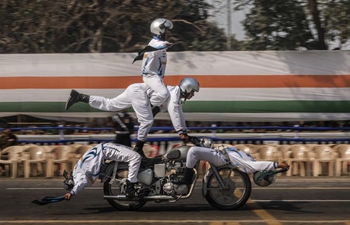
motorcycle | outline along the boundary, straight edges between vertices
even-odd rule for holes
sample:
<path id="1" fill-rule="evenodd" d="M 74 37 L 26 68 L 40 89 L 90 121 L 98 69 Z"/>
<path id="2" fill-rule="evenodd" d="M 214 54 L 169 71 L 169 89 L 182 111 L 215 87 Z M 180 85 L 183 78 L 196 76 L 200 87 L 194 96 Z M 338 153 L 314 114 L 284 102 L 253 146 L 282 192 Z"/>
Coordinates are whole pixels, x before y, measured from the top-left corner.
<path id="1" fill-rule="evenodd" d="M 194 175 L 192 184 L 176 184 L 177 179 L 184 174 L 186 168 L 185 164 L 188 150 L 192 146 L 183 145 L 172 149 L 162 156 L 162 162 L 149 165 L 145 165 L 141 164 L 138 175 L 138 181 L 135 187 L 138 193 L 137 197 L 127 198 L 125 194 L 128 171 L 128 164 L 123 162 L 110 162 L 102 167 L 100 173 L 99 178 L 103 184 L 104 198 L 115 208 L 119 210 L 136 210 L 140 208 L 150 201 L 158 203 L 165 202 L 177 202 L 177 201 L 190 198 L 194 190 L 198 177 L 199 161 L 194 169 Z M 217 167 L 209 163 L 210 167 L 202 179 L 202 194 L 209 204 L 219 210 L 234 210 L 240 208 L 246 203 L 250 196 L 252 187 L 249 175 L 239 170 L 234 166 L 230 164 Z M 265 174 L 261 172 L 254 177 L 254 182 L 258 182 L 264 186 L 268 183 L 272 183 L 273 174 L 281 171 L 270 172 Z"/>

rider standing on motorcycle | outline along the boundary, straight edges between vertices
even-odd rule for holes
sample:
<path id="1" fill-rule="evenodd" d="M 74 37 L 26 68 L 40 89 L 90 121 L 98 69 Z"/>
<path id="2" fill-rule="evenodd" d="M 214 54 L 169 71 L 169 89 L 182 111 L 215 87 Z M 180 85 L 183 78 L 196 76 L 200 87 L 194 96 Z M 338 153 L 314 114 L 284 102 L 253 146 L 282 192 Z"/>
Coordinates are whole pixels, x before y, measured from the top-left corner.
<path id="1" fill-rule="evenodd" d="M 165 71 L 167 62 L 167 49 L 173 46 L 173 43 L 167 42 L 168 36 L 168 31 L 172 29 L 173 25 L 171 21 L 167 19 L 162 18 L 158 18 L 151 23 L 150 28 L 151 33 L 155 35 L 146 47 L 139 54 L 134 61 L 138 59 L 143 59 L 141 69 L 141 73 L 143 80 L 155 93 L 150 99 L 151 104 L 154 106 L 159 106 L 163 104 L 169 96 L 169 93 L 167 88 L 163 81 L 165 75 Z"/>
<path id="2" fill-rule="evenodd" d="M 184 115 L 182 108 L 182 103 L 181 99 L 188 100 L 194 96 L 194 92 L 198 92 L 200 88 L 199 83 L 195 78 L 189 77 L 185 77 L 180 82 L 178 86 L 167 86 L 170 95 L 160 107 L 156 107 L 152 110 L 150 103 L 150 99 L 156 93 L 144 83 L 136 83 L 129 86 L 127 88 L 123 93 L 112 99 L 110 99 L 100 96 L 85 95 L 73 90 L 72 91 L 66 103 L 66 111 L 74 104 L 78 102 L 83 102 L 88 103 L 91 107 L 107 111 L 118 111 L 133 107 L 140 124 L 137 134 L 137 142 L 134 149 L 137 152 L 144 158 L 147 158 L 143 152 L 143 147 L 147 139 L 148 134 L 154 121 L 154 117 L 160 110 L 164 111 L 168 111 L 174 128 L 182 140 L 186 143 L 190 142 L 191 137 L 187 136 L 187 130 Z"/>
<path id="3" fill-rule="evenodd" d="M 199 92 L 200 86 L 198 80 L 192 77 L 184 77 L 180 82 L 178 86 L 168 86 L 168 91 L 169 89 L 170 96 L 164 104 L 159 107 L 154 107 L 152 111 L 154 117 L 161 111 L 168 111 L 169 115 L 170 115 L 171 121 L 175 130 L 179 135 L 183 142 L 186 143 L 191 142 L 192 137 L 188 136 L 187 131 L 186 123 L 184 115 L 182 108 L 182 100 L 183 98 L 185 103 L 185 101 L 190 99 L 194 96 L 194 92 Z"/>
<path id="4" fill-rule="evenodd" d="M 248 174 L 250 174 L 258 171 L 271 170 L 279 168 L 284 169 L 289 167 L 288 163 L 283 162 L 261 161 L 257 161 L 249 154 L 242 150 L 232 147 L 227 147 L 221 146 L 214 148 L 211 139 L 205 138 L 201 140 L 203 147 L 194 146 L 189 149 L 187 155 L 186 165 L 186 169 L 184 175 L 180 177 L 177 183 L 180 184 L 191 184 L 193 179 L 193 169 L 198 161 L 201 160 L 209 162 L 216 166 L 222 166 L 230 163 L 235 166 L 240 170 Z"/>
<path id="5" fill-rule="evenodd" d="M 64 195 L 65 199 L 68 200 L 82 190 L 87 186 L 91 186 L 95 182 L 98 177 L 101 167 L 105 162 L 105 160 L 110 160 L 120 162 L 128 162 L 129 170 L 128 177 L 126 181 L 126 196 L 131 197 L 136 196 L 134 185 L 137 181 L 137 176 L 141 162 L 141 158 L 139 154 L 132 150 L 132 148 L 123 145 L 112 143 L 100 143 L 86 152 L 79 160 L 76 164 L 72 172 L 73 173 L 67 174 L 66 170 L 64 175 L 66 179 L 63 183 L 65 187 L 69 192 Z"/>

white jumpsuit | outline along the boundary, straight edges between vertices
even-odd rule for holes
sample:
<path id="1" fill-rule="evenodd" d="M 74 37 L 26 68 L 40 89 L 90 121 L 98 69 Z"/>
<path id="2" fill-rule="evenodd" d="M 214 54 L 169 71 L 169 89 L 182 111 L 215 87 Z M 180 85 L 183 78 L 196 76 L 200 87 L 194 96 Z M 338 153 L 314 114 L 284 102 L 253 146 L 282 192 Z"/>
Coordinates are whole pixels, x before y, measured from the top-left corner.
<path id="1" fill-rule="evenodd" d="M 120 111 L 129 107 L 133 107 L 139 123 L 139 127 L 137 135 L 137 139 L 144 142 L 147 140 L 147 136 L 153 124 L 153 120 L 152 109 L 150 105 L 149 98 L 147 95 L 147 90 L 150 88 L 144 83 L 136 83 L 128 86 L 126 90 L 115 98 L 110 99 L 100 96 L 90 96 L 89 105 L 94 108 L 106 111 Z"/>
<path id="2" fill-rule="evenodd" d="M 278 165 L 276 162 L 264 161 L 257 161 L 250 155 L 244 151 L 231 147 L 226 147 L 225 149 L 231 161 L 232 165 L 237 166 L 239 170 L 249 174 L 259 171 L 276 169 Z M 225 156 L 217 149 L 213 149 L 195 146 L 190 148 L 187 154 L 186 167 L 191 168 L 195 167 L 196 163 L 200 160 L 206 161 L 211 163 L 216 166 L 221 166 L 227 164 Z"/>
<path id="3" fill-rule="evenodd" d="M 148 88 L 147 84 L 143 83 L 137 83 L 131 85 L 121 94 L 113 99 L 109 99 L 101 96 L 90 96 L 89 104 L 90 106 L 101 110 L 110 111 L 118 111 L 129 108 L 131 106 L 132 106 L 140 123 L 137 135 L 137 139 L 144 142 L 147 140 L 147 136 L 153 124 L 153 118 L 152 111 L 151 107 L 149 103 L 149 98 L 157 94 L 152 90 Z M 174 128 L 179 134 L 187 132 L 184 115 L 182 108 L 182 103 L 180 97 L 181 92 L 179 86 L 167 86 L 167 90 L 171 94 L 161 106 L 162 111 L 168 111 Z"/>
<path id="4" fill-rule="evenodd" d="M 180 87 L 178 86 L 167 86 L 168 90 L 169 90 L 170 96 L 164 103 L 161 107 L 160 107 L 162 111 L 168 111 L 171 121 L 175 130 L 178 134 L 187 133 L 187 130 L 186 123 L 182 107 L 182 102 L 180 97 L 181 93 Z"/>
<path id="5" fill-rule="evenodd" d="M 128 179 L 131 183 L 137 182 L 137 176 L 138 172 L 141 162 L 141 156 L 132 149 L 132 148 L 125 146 L 113 143 L 100 143 L 86 152 L 79 160 L 76 164 L 73 170 L 73 175 L 74 187 L 70 192 L 73 196 L 79 192 L 87 186 L 91 186 L 95 182 L 98 177 L 101 167 L 104 163 L 105 160 L 111 160 L 121 162 L 128 162 L 129 166 L 129 170 Z"/>
<path id="6" fill-rule="evenodd" d="M 164 78 L 167 60 L 167 53 L 166 51 L 168 47 L 167 44 L 168 42 L 160 40 L 158 37 L 153 37 L 153 39 L 149 42 L 148 46 L 150 46 L 159 50 L 151 52 L 146 52 L 144 55 L 141 69 L 141 73 L 143 80 L 155 93 L 151 98 L 150 101 L 153 106 L 159 106 L 163 104 L 169 95 L 167 88 L 163 82 L 163 78 Z"/>

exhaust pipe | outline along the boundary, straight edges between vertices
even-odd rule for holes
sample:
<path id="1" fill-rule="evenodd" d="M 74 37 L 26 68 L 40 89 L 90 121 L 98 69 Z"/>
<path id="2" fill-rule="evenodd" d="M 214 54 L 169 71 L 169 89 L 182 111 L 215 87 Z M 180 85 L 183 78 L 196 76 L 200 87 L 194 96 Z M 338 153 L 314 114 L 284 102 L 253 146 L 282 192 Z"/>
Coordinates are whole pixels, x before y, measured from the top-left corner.
<path id="1" fill-rule="evenodd" d="M 172 200 L 179 199 L 171 196 L 155 195 L 157 196 L 144 196 L 129 198 L 126 197 L 126 195 L 118 195 L 116 196 L 104 195 L 104 199 L 114 199 L 122 201 L 132 201 L 149 200 Z"/>

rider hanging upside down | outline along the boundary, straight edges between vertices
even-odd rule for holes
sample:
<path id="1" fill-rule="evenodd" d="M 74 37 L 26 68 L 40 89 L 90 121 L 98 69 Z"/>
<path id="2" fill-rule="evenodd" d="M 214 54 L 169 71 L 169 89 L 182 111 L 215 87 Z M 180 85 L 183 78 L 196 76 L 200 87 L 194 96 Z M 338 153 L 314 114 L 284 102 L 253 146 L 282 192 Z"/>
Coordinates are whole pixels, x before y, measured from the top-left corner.
<path id="1" fill-rule="evenodd" d="M 137 181 L 137 176 L 141 162 L 141 156 L 131 148 L 123 145 L 112 143 L 100 143 L 86 152 L 79 160 L 76 164 L 73 170 L 72 174 L 65 174 L 66 179 L 63 183 L 66 188 L 69 192 L 64 195 L 65 200 L 70 200 L 71 197 L 77 194 L 87 186 L 91 186 L 95 182 L 98 177 L 101 167 L 104 164 L 105 160 L 111 160 L 119 162 L 128 162 L 129 169 L 128 178 L 126 181 L 126 196 L 131 197 L 136 196 L 135 190 L 134 186 Z"/>
<path id="2" fill-rule="evenodd" d="M 209 162 L 216 166 L 221 166 L 225 165 L 229 163 L 225 155 L 222 151 L 219 150 L 220 147 L 214 149 L 213 147 L 211 139 L 204 138 L 203 141 L 203 147 L 194 146 L 190 148 L 187 154 L 186 169 L 183 177 L 180 177 L 178 184 L 191 184 L 192 182 L 194 170 L 193 169 L 198 161 L 201 160 Z M 224 147 L 225 151 L 226 151 L 229 158 L 231 164 L 235 166 L 240 170 L 248 174 L 251 174 L 258 171 L 273 170 L 278 168 L 285 169 L 289 167 L 288 163 L 282 162 L 260 161 L 256 161 L 252 156 L 242 150 L 232 147 Z"/>

